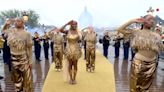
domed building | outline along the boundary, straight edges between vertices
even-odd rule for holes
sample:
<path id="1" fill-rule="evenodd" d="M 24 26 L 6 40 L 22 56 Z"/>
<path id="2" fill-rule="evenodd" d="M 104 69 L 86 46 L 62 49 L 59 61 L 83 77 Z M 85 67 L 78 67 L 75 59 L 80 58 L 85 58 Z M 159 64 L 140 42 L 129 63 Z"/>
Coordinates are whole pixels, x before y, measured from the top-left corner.
<path id="1" fill-rule="evenodd" d="M 88 26 L 92 26 L 93 22 L 93 17 L 92 16 L 87 9 L 86 5 L 84 8 L 84 10 L 79 17 L 79 22 L 78 20 L 79 24 L 79 28 L 82 29 Z"/>

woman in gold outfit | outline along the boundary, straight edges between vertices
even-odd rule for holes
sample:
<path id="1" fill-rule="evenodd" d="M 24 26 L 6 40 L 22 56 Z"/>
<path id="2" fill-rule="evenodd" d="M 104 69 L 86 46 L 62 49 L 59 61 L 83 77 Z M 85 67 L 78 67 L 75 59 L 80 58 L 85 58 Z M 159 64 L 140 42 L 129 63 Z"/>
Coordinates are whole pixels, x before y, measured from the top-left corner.
<path id="1" fill-rule="evenodd" d="M 9 33 L 8 37 L 7 42 L 10 48 L 11 55 L 12 71 L 12 80 L 14 81 L 15 87 L 15 91 L 18 92 L 33 92 L 32 87 L 32 71 L 31 73 L 32 65 L 32 38 L 30 33 L 25 30 L 24 29 L 24 21 L 20 18 L 16 18 L 15 23 L 15 28 Z"/>
<path id="2" fill-rule="evenodd" d="M 156 71 L 158 54 L 162 49 L 163 51 L 163 45 L 161 39 L 161 37 L 156 33 L 151 31 L 152 26 L 153 28 L 154 22 L 154 17 L 151 15 L 147 15 L 143 18 L 135 19 L 128 22 L 123 25 L 119 28 L 118 27 L 118 32 L 119 32 L 125 35 L 123 36 L 128 36 L 132 37 L 131 45 L 133 49 L 134 48 L 138 50 L 135 55 L 133 61 L 131 65 L 130 83 L 130 92 L 148 92 L 150 86 L 151 86 L 154 76 L 154 75 Z M 143 29 L 141 30 L 139 30 L 125 31 L 127 26 L 128 26 L 133 23 L 142 23 L 143 25 Z"/>
<path id="3" fill-rule="evenodd" d="M 77 22 L 72 20 L 72 21 L 69 22 L 63 26 L 60 30 L 60 32 L 67 34 L 67 43 L 66 47 L 65 56 L 69 63 L 68 68 L 68 70 L 70 77 L 69 83 L 72 84 L 76 84 L 76 81 L 77 67 L 78 60 L 81 56 L 81 52 L 82 54 L 81 49 L 79 43 L 80 38 L 81 40 L 81 34 L 77 29 Z M 65 30 L 63 29 L 67 26 L 70 25 L 70 30 Z"/>

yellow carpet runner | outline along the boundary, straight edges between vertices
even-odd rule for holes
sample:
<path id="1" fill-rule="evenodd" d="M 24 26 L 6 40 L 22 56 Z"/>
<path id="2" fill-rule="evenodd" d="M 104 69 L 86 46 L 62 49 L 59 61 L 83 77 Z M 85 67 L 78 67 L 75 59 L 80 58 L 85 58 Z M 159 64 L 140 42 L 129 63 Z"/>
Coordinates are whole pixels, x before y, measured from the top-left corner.
<path id="1" fill-rule="evenodd" d="M 86 67 L 83 55 L 78 62 L 78 71 L 76 81 L 77 79 L 77 84 L 73 85 L 68 84 L 70 83 L 64 82 L 63 75 L 63 71 L 59 72 L 55 71 L 54 68 L 54 64 L 52 64 L 50 68 L 43 86 L 42 92 L 116 92 L 115 83 L 114 73 L 113 66 L 105 57 L 101 55 L 99 51 L 96 51 L 96 58 L 95 71 L 96 72 L 92 73 L 86 71 Z"/>

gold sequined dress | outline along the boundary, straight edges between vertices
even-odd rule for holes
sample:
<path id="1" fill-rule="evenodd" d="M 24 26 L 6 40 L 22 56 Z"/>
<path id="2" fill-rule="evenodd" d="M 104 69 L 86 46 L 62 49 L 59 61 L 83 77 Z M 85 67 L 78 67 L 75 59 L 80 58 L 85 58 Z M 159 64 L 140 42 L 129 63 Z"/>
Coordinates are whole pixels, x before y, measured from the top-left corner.
<path id="1" fill-rule="evenodd" d="M 80 38 L 78 34 L 70 34 L 68 31 L 67 38 L 67 43 L 66 48 L 65 55 L 68 60 L 73 60 L 77 61 L 81 56 L 82 54 L 80 46 L 81 45 L 77 42 L 81 39 Z"/>

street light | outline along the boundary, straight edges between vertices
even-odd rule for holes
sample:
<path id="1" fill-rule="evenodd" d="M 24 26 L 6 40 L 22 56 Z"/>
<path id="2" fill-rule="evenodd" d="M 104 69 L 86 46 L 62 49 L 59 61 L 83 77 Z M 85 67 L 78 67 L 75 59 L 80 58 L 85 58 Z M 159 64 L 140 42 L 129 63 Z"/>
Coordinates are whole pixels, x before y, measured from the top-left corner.
<path id="1" fill-rule="evenodd" d="M 25 24 L 25 29 L 27 29 L 26 26 L 27 28 L 27 24 L 29 17 L 28 13 L 25 11 L 22 12 L 24 22 Z"/>
<path id="2" fill-rule="evenodd" d="M 25 10 L 24 12 L 22 12 L 24 22 L 27 22 L 29 18 L 28 14 Z"/>

